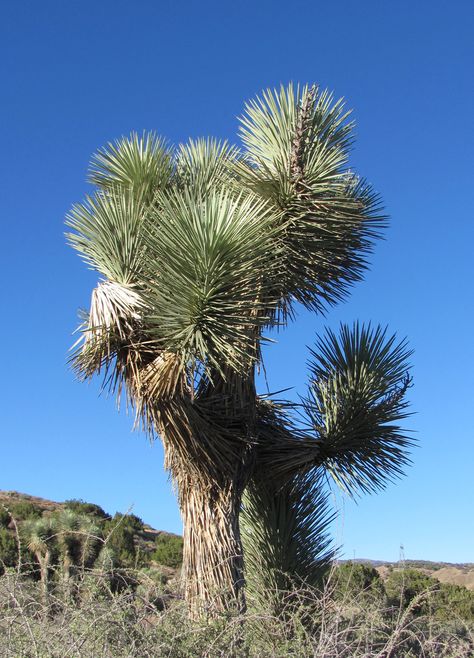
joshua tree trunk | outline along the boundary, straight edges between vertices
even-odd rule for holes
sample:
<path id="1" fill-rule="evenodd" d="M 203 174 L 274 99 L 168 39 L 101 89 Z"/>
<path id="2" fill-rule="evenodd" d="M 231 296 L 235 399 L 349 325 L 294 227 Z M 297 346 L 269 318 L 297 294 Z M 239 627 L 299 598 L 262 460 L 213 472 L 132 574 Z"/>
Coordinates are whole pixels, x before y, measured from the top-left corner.
<path id="1" fill-rule="evenodd" d="M 69 555 L 63 557 L 61 580 L 62 580 L 62 592 L 65 603 L 70 603 L 72 600 L 72 576 L 71 571 L 73 562 Z"/>
<path id="2" fill-rule="evenodd" d="M 185 597 L 189 605 L 191 617 L 211 615 L 228 610 L 243 612 L 245 608 L 245 601 L 243 589 L 243 561 L 239 522 L 239 515 L 243 490 L 242 478 L 237 477 L 218 486 L 214 484 L 206 487 L 191 477 L 186 476 L 181 478 L 178 485 L 181 511 L 184 529 L 184 543 L 182 572 Z"/>
<path id="3" fill-rule="evenodd" d="M 49 570 L 51 558 L 51 555 L 49 551 L 44 552 L 46 553 L 36 553 L 36 557 L 38 561 L 40 568 L 40 575 L 42 595 L 42 600 L 44 608 L 44 612 L 48 614 L 49 604 Z"/>
<path id="4" fill-rule="evenodd" d="M 212 385 L 201 388 L 197 399 L 186 393 L 160 405 L 154 415 L 154 424 L 162 439 L 165 451 L 165 467 L 170 471 L 177 489 L 184 530 L 184 543 L 182 572 L 185 596 L 192 617 L 211 616 L 229 610 L 240 612 L 245 610 L 243 566 L 243 554 L 240 534 L 239 517 L 243 492 L 252 471 L 253 450 L 252 446 L 253 412 L 255 405 L 255 390 L 252 372 L 247 379 L 231 382 L 231 376 L 221 382 L 215 374 Z"/>

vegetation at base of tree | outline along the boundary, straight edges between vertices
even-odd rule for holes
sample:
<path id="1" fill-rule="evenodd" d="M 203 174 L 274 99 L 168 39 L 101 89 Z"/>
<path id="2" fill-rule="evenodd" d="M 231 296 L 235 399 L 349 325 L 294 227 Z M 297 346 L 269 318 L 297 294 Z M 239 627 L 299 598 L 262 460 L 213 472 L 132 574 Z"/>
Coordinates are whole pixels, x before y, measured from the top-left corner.
<path id="1" fill-rule="evenodd" d="M 15 503 L 24 519 L 18 519 L 18 528 L 24 541 L 21 547 L 23 564 L 22 571 L 28 573 L 32 583 L 42 578 L 38 556 L 42 557 L 49 541 L 49 571 L 51 575 L 49 586 L 54 591 L 61 587 L 61 573 L 68 569 L 78 582 L 87 581 L 89 569 L 108 573 L 108 587 L 116 592 L 139 591 L 155 599 L 159 608 L 163 605 L 162 597 L 151 593 L 154 587 L 165 587 L 171 574 L 160 569 L 160 565 L 174 570 L 181 566 L 183 537 L 161 532 L 152 544 L 143 544 L 144 523 L 137 515 L 116 513 L 112 518 L 97 505 L 80 501 L 70 501 L 54 512 L 42 512 L 30 502 Z M 408 561 L 391 566 L 384 580 L 376 569 L 367 564 L 348 562 L 333 567 L 325 580 L 334 600 L 341 602 L 356 599 L 370 606 L 376 601 L 387 609 L 411 608 L 411 616 L 429 615 L 441 622 L 456 618 L 466 622 L 474 622 L 474 592 L 458 585 L 441 583 L 422 572 L 411 567 L 414 563 L 433 568 L 433 563 L 421 561 Z M 11 516 L 5 512 L 0 518 L 0 572 L 18 567 L 18 548 L 14 528 L 7 528 Z M 94 536 L 84 545 L 81 526 L 86 533 L 93 531 Z M 173 592 L 169 589 L 167 596 L 180 597 L 175 583 Z M 30 548 L 36 548 L 37 554 L 28 548 L 28 544 L 36 532 L 35 540 Z M 41 545 L 41 533 L 46 542 Z"/>
<path id="2" fill-rule="evenodd" d="M 160 564 L 174 568 L 180 567 L 183 557 L 183 540 L 180 536 L 163 533 L 156 538 L 155 543 L 156 548 L 151 557 L 155 561 Z"/>
<path id="3" fill-rule="evenodd" d="M 44 600 L 40 584 L 9 568 L 0 579 L 0 654 L 5 656 L 59 658 L 69 655 L 79 658 L 146 658 L 345 658 L 471 658 L 474 653 L 474 615 L 459 614 L 452 606 L 453 599 L 436 599 L 432 589 L 421 591 L 408 605 L 403 597 L 389 606 L 386 597 L 381 591 L 380 597 L 366 597 L 355 589 L 335 593 L 336 572 L 331 574 L 323 591 L 307 587 L 280 594 L 280 599 L 289 603 L 277 614 L 256 612 L 250 595 L 248 613 L 244 616 L 228 613 L 203 621 L 189 619 L 186 606 L 171 582 L 154 568 L 126 572 L 127 586 L 117 587 L 106 572 L 96 569 L 86 572 L 77 593 L 81 598 L 59 599 L 61 577 L 52 570 L 50 598 Z M 356 568 L 354 580 L 370 587 L 378 576 Z M 350 575 L 345 567 L 339 574 L 339 584 Z"/>
<path id="4" fill-rule="evenodd" d="M 86 579 L 87 571 L 97 569 L 108 574 L 108 584 L 115 591 L 132 591 L 138 587 L 145 593 L 151 584 L 165 586 L 171 575 L 160 569 L 160 565 L 173 570 L 181 567 L 183 544 L 183 537 L 161 532 L 152 543 L 144 540 L 144 521 L 135 515 L 117 513 L 112 517 L 95 504 L 82 501 L 69 501 L 54 512 L 41 510 L 25 500 L 11 506 L 25 519 L 18 519 L 17 526 L 23 541 L 21 549 L 23 563 L 22 570 L 29 573 L 33 583 L 41 577 L 39 560 L 49 547 L 49 570 L 52 576 L 50 585 L 54 589 L 60 586 L 60 571 L 71 569 L 72 578 Z M 414 563 L 433 568 L 433 563 L 421 561 L 407 561 L 390 567 L 386 578 L 382 579 L 376 569 L 367 564 L 348 562 L 333 567 L 326 582 L 331 589 L 334 600 L 339 601 L 356 598 L 369 604 L 376 601 L 388 608 L 412 606 L 411 615 L 429 614 L 440 621 L 449 621 L 453 616 L 467 622 L 474 622 L 474 592 L 458 585 L 441 583 L 422 572 L 411 567 Z M 10 527 L 10 515 L 5 511 L 0 517 L 0 571 L 18 566 L 18 547 L 14 529 Z M 85 545 L 83 532 L 93 534 Z M 31 547 L 36 549 L 37 553 L 27 547 L 34 537 Z M 140 577 L 131 576 L 130 568 Z M 280 583 L 290 582 L 281 577 Z M 174 595 L 179 597 L 179 591 L 175 590 Z M 41 536 L 46 543 L 41 545 Z"/>
<path id="5" fill-rule="evenodd" d="M 68 651 L 77 658 L 95 658 L 99 655 L 120 658 L 213 656 L 240 658 L 333 658 L 381 658 L 470 658 L 474 651 L 474 593 L 460 586 L 443 584 L 412 568 L 391 568 L 383 580 L 377 570 L 367 564 L 347 563 L 332 566 L 322 588 L 296 583 L 292 590 L 278 592 L 279 607 L 264 611 L 261 599 L 254 599 L 250 589 L 247 615 L 241 616 L 228 612 L 202 624 L 189 619 L 183 603 L 181 583 L 174 568 L 179 564 L 182 538 L 164 533 L 155 538 L 154 550 L 140 550 L 144 534 L 144 524 L 137 516 L 118 514 L 106 521 L 64 507 L 18 521 L 22 564 L 18 565 L 18 547 L 13 528 L 0 527 L 0 644 L 7 655 L 26 656 L 34 640 L 38 655 L 60 658 Z M 71 642 L 80 635 L 82 643 L 73 650 Z"/>

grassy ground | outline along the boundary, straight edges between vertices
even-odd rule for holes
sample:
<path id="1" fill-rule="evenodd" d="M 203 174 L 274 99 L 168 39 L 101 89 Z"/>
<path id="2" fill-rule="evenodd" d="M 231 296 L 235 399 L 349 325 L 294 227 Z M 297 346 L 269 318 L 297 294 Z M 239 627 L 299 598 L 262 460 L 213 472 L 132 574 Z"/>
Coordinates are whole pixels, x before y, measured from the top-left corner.
<path id="1" fill-rule="evenodd" d="M 283 658 L 291 655 L 297 658 L 467 658 L 474 655 L 474 626 L 471 622 L 447 615 L 447 619 L 439 619 L 430 603 L 434 595 L 432 588 L 419 593 L 407 604 L 400 599 L 400 605 L 387 605 L 387 600 L 375 591 L 354 593 L 351 587 L 343 588 L 330 578 L 323 593 L 310 589 L 301 589 L 282 599 L 280 615 L 251 607 L 245 618 L 230 615 L 211 621 L 192 622 L 188 620 L 183 602 L 166 592 L 166 585 L 143 573 L 136 574 L 133 587 L 113 592 L 109 575 L 94 570 L 85 574 L 69 599 L 62 594 L 58 578 L 46 598 L 39 584 L 26 575 L 8 569 L 0 579 L 0 657 L 5 658 L 181 658 L 188 657 Z M 127 584 L 134 579 L 129 574 Z"/>

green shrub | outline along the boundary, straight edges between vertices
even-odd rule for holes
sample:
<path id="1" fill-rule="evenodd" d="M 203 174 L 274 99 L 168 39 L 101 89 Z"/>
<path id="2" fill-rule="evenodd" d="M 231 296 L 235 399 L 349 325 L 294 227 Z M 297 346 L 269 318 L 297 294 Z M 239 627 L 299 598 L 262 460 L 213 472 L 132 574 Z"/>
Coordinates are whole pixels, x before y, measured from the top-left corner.
<path id="1" fill-rule="evenodd" d="M 42 511 L 39 507 L 28 501 L 21 501 L 11 505 L 11 513 L 13 517 L 17 520 L 22 520 L 38 518 L 42 517 Z"/>
<path id="2" fill-rule="evenodd" d="M 5 528 L 0 528 L 0 574 L 2 574 L 5 567 L 13 567 L 17 565 L 18 557 L 18 549 L 16 540 L 13 534 Z"/>
<path id="3" fill-rule="evenodd" d="M 0 506 L 0 528 L 5 528 L 9 525 L 11 518 L 10 513 L 5 509 Z"/>
<path id="4" fill-rule="evenodd" d="M 389 575 L 385 583 L 386 592 L 389 605 L 405 609 L 412 604 L 415 598 L 420 596 L 429 590 L 439 589 L 439 584 L 434 580 L 420 571 L 413 569 L 395 569 Z M 423 614 L 427 612 L 428 601 L 426 597 L 422 597 L 419 603 L 414 605 L 413 612 L 417 614 Z"/>
<path id="5" fill-rule="evenodd" d="M 91 515 L 101 520 L 106 520 L 111 518 L 100 506 L 95 504 L 86 502 L 81 499 L 71 499 L 65 501 L 64 506 L 66 509 L 70 510 L 79 514 L 84 514 Z"/>
<path id="6" fill-rule="evenodd" d="M 471 624 L 440 621 L 431 615 L 414 619 L 399 615 L 385 616 L 385 602 L 369 604 L 357 597 L 335 605 L 330 596 L 313 589 L 302 590 L 296 605 L 281 615 L 247 613 L 244 617 L 227 612 L 214 618 L 189 619 L 187 606 L 149 573 L 143 573 L 134 593 L 127 589 L 118 590 L 110 589 L 101 572 L 89 572 L 81 589 L 82 601 L 71 599 L 58 606 L 56 597 L 51 597 L 48 607 L 44 608 L 41 585 L 13 572 L 0 578 L 0 656 L 62 658 L 67 655 L 76 658 L 219 658 L 427 658 L 471 658 L 474 654 L 474 628 Z"/>
<path id="7" fill-rule="evenodd" d="M 337 600 L 344 600 L 348 598 L 360 597 L 381 598 L 385 597 L 385 590 L 384 585 L 377 570 L 370 566 L 358 563 L 350 562 L 338 565 L 331 576 L 334 584 L 334 595 Z"/>
<path id="8" fill-rule="evenodd" d="M 183 554 L 183 540 L 180 536 L 163 533 L 157 536 L 155 543 L 156 547 L 152 557 L 154 561 L 162 565 L 177 568 L 182 564 Z"/>
<path id="9" fill-rule="evenodd" d="M 138 517 L 134 515 L 124 515 L 117 512 L 112 519 L 105 521 L 103 529 L 104 536 L 106 539 L 108 548 L 114 555 L 117 566 L 130 567 L 136 566 L 138 555 L 135 539 L 136 535 L 143 531 L 144 526 L 142 520 Z"/>
<path id="10" fill-rule="evenodd" d="M 436 618 L 442 620 L 451 621 L 455 619 L 459 619 L 468 622 L 474 622 L 474 591 L 471 591 L 464 587 L 452 584 L 448 584 L 442 583 L 433 598 L 432 611 Z"/>

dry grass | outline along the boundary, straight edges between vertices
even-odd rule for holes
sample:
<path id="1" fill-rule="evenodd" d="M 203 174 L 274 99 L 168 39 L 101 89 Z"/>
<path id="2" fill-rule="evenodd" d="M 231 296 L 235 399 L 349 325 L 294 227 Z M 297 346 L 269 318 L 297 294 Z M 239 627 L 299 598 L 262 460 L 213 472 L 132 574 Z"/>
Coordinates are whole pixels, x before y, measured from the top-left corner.
<path id="1" fill-rule="evenodd" d="M 133 591 L 112 592 L 108 574 L 95 570 L 84 574 L 75 602 L 65 602 L 52 591 L 47 603 L 42 600 L 39 586 L 27 575 L 11 570 L 0 577 L 0 657 L 5 658 L 215 658 L 220 656 L 238 658 L 379 658 L 467 658 L 474 655 L 473 628 L 458 620 L 440 623 L 433 618 L 412 614 L 422 598 L 431 596 L 429 591 L 422 594 L 406 609 L 386 608 L 379 600 L 348 594 L 336 600 L 330 584 L 323 593 L 310 589 L 302 589 L 283 597 L 281 614 L 277 616 L 250 609 L 245 617 L 226 615 L 209 622 L 190 622 L 183 601 L 166 599 L 162 586 L 144 574 L 136 571 Z"/>

